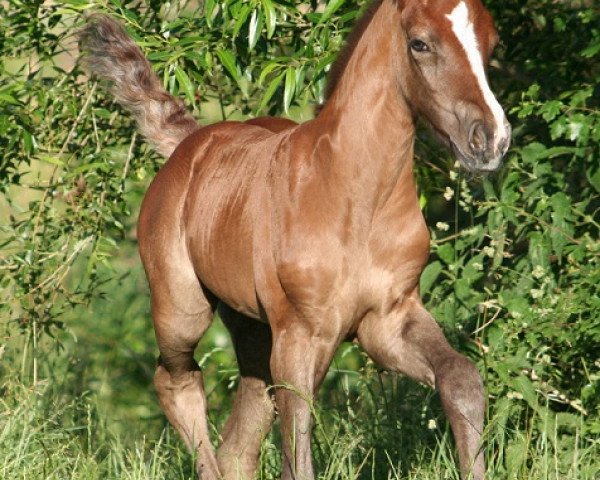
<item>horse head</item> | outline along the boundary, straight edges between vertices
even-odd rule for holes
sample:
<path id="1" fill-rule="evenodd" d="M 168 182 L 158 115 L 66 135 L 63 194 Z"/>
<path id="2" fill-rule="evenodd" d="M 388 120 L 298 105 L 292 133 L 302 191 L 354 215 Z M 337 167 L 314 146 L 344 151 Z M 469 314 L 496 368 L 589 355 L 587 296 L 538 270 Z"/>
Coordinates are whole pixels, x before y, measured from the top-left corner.
<path id="1" fill-rule="evenodd" d="M 398 68 L 400 89 L 414 113 L 424 118 L 450 147 L 465 168 L 475 172 L 489 172 L 498 169 L 509 145 L 511 129 L 504 112 L 489 86 L 486 74 L 486 65 L 499 39 L 491 15 L 479 0 L 400 0 L 401 29 L 405 35 L 400 35 L 400 47 L 406 54 L 400 56 Z"/>

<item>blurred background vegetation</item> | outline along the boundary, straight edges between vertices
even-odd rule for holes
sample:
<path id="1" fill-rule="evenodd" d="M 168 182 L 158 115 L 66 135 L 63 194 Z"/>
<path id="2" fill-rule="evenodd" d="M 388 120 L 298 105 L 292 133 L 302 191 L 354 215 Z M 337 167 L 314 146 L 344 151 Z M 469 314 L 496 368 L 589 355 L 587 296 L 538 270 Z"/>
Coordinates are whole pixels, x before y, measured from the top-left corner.
<path id="1" fill-rule="evenodd" d="M 156 352 L 150 320 L 147 286 L 137 255 L 135 224 L 140 201 L 161 160 L 140 140 L 129 117 L 80 69 L 75 34 L 88 12 L 106 12 L 122 21 L 147 55 L 169 91 L 183 98 L 202 124 L 274 113 L 305 122 L 323 99 L 327 70 L 366 2 L 337 0 L 302 2 L 263 0 L 109 2 L 4 0 L 0 10 L 0 478 L 192 478 L 193 462 L 163 419 L 151 386 Z M 423 128 L 417 139 L 417 173 L 421 204 L 432 233 L 432 257 L 420 283 L 425 300 L 455 346 L 476 362 L 484 376 L 489 402 L 486 436 L 490 478 L 591 479 L 600 478 L 600 216 L 600 8 L 589 0 L 486 0 L 503 38 L 488 73 L 513 126 L 513 144 L 502 172 L 483 179 L 468 178 Z M 320 479 L 457 478 L 452 442 L 435 393 L 402 378 L 380 372 L 354 345 L 339 350 L 316 407 L 317 424 L 314 447 Z M 237 371 L 228 338 L 218 318 L 198 349 L 197 358 L 204 368 L 216 444 L 237 383 Z M 260 479 L 278 478 L 277 430 L 265 441 Z"/>

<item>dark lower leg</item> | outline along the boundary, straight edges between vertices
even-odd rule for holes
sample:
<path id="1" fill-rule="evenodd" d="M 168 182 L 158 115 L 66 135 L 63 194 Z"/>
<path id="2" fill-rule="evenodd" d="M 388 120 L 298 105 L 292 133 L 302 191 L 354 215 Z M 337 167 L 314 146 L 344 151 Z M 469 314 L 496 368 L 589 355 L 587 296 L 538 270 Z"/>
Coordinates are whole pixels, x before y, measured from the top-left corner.
<path id="1" fill-rule="evenodd" d="M 270 430 L 275 415 L 274 406 L 267 389 L 271 383 L 270 362 L 272 338 L 269 325 L 245 317 L 222 303 L 219 307 L 219 313 L 231 335 L 240 371 L 240 380 L 232 412 L 226 423 L 222 435 L 222 444 L 217 453 L 217 458 L 224 480 L 250 480 L 256 477 L 262 441 Z"/>
<path id="2" fill-rule="evenodd" d="M 262 442 L 270 430 L 275 414 L 274 405 L 266 390 L 266 385 L 260 380 L 250 377 L 242 377 L 238 388 L 232 413 L 228 419 L 222 435 L 222 444 L 217 453 L 217 461 L 224 480 L 252 480 L 256 475 Z"/>

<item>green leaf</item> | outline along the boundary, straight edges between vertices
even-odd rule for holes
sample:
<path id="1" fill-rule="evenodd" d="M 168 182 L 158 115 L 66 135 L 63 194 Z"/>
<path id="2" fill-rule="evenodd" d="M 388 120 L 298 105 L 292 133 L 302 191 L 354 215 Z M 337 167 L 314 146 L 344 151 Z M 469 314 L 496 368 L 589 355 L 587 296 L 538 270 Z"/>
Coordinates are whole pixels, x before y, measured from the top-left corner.
<path id="1" fill-rule="evenodd" d="M 262 21 L 262 12 L 256 9 L 254 9 L 250 20 L 248 38 L 248 44 L 250 50 L 254 49 L 260 35 Z"/>
<path id="2" fill-rule="evenodd" d="M 419 289 L 422 295 L 427 293 L 442 271 L 443 269 L 441 262 L 436 261 L 429 264 L 421 274 L 421 278 L 419 284 Z"/>
<path id="3" fill-rule="evenodd" d="M 523 475 L 519 475 L 519 471 L 523 466 L 526 460 L 528 450 L 526 442 L 522 435 L 518 435 L 507 445 L 505 455 L 508 474 L 506 478 L 521 478 Z"/>
<path id="4" fill-rule="evenodd" d="M 440 259 L 447 264 L 454 264 L 455 254 L 454 247 L 449 243 L 445 243 L 438 247 L 436 252 Z"/>
<path id="5" fill-rule="evenodd" d="M 24 129 L 22 131 L 22 137 L 25 151 L 29 154 L 33 153 L 34 150 L 36 146 L 35 138 L 34 137 L 28 130 Z"/>
<path id="6" fill-rule="evenodd" d="M 345 2 L 345 0 L 330 0 L 327 5 L 324 11 L 322 16 L 320 17 L 319 22 L 321 24 L 327 21 Z"/>
<path id="7" fill-rule="evenodd" d="M 512 385 L 515 390 L 521 394 L 530 407 L 537 411 L 541 410 L 538 401 L 537 394 L 535 388 L 530 380 L 524 375 L 520 375 L 513 379 Z"/>
<path id="8" fill-rule="evenodd" d="M 289 114 L 289 108 L 292 101 L 295 96 L 296 82 L 296 75 L 294 67 L 288 67 L 286 71 L 285 78 L 284 101 L 284 111 Z"/>
<path id="9" fill-rule="evenodd" d="M 528 234 L 529 242 L 529 257 L 532 266 L 540 266 L 547 269 L 549 265 L 550 247 L 547 236 L 538 231 L 533 231 Z"/>
<path id="10" fill-rule="evenodd" d="M 521 154 L 522 158 L 525 163 L 533 163 L 540 158 L 543 158 L 543 155 L 546 151 L 546 146 L 538 142 L 532 142 L 521 149 Z"/>
<path id="11" fill-rule="evenodd" d="M 266 20 L 267 34 L 267 38 L 271 39 L 274 33 L 276 27 L 277 19 L 276 15 L 276 11 L 271 0 L 261 0 L 263 8 L 264 16 Z"/>
<path id="12" fill-rule="evenodd" d="M 4 92 L 0 92 L 0 104 L 4 103 L 5 104 L 17 105 L 21 105 L 21 102 L 18 100 L 12 95 Z"/>
<path id="13" fill-rule="evenodd" d="M 273 79 L 272 79 L 267 88 L 264 94 L 259 107 L 257 114 L 264 110 L 282 81 L 285 75 L 285 72 L 282 72 Z"/>
<path id="14" fill-rule="evenodd" d="M 493 349 L 499 349 L 503 347 L 504 341 L 504 333 L 502 329 L 493 323 L 487 330 L 487 342 L 489 346 Z"/>
<path id="15" fill-rule="evenodd" d="M 174 70 L 174 73 L 178 83 L 180 91 L 183 91 L 186 97 L 191 104 L 195 104 L 195 89 L 190 79 L 184 70 L 177 65 Z"/>
<path id="16" fill-rule="evenodd" d="M 237 82 L 239 82 L 241 76 L 240 73 L 239 68 L 236 62 L 234 54 L 228 50 L 218 49 L 217 48 L 216 53 L 218 58 L 223 66 L 233 79 Z"/>
<path id="17" fill-rule="evenodd" d="M 599 54 L 600 52 L 600 38 L 596 38 L 587 46 L 581 53 L 582 56 L 586 58 L 591 58 Z"/>
<path id="18" fill-rule="evenodd" d="M 235 25 L 232 34 L 233 38 L 237 37 L 240 30 L 245 23 L 251 10 L 252 10 L 250 5 L 244 5 L 240 11 L 237 16 Z M 253 10 L 253 17 L 255 14 L 256 10 Z M 252 26 L 249 27 L 252 28 Z"/>
<path id="19" fill-rule="evenodd" d="M 423 271 L 420 278 L 420 293 L 423 294 L 427 293 L 443 269 L 442 263 L 438 261 L 434 261 L 428 265 Z"/>
<path id="20" fill-rule="evenodd" d="M 269 74 L 277 68 L 280 67 L 280 63 L 276 62 L 269 62 L 263 69 L 260 75 L 258 80 L 258 84 L 261 85 Z"/>
<path id="21" fill-rule="evenodd" d="M 484 190 L 485 194 L 485 198 L 489 200 L 497 200 L 497 196 L 493 183 L 487 178 L 483 178 L 482 183 Z"/>
<path id="22" fill-rule="evenodd" d="M 563 155 L 571 154 L 575 154 L 579 151 L 577 147 L 556 146 L 547 149 L 540 158 L 554 158 Z"/>
<path id="23" fill-rule="evenodd" d="M 218 4 L 216 0 L 206 0 L 204 3 L 204 17 L 206 21 L 208 26 L 212 28 L 212 21 L 218 7 Z"/>
<path id="24" fill-rule="evenodd" d="M 295 70 L 295 84 L 296 86 L 295 91 L 295 95 L 296 97 L 300 95 L 302 91 L 304 85 L 305 75 L 305 69 L 302 67 L 297 67 Z"/>
<path id="25" fill-rule="evenodd" d="M 572 218 L 571 212 L 572 206 L 570 198 L 562 192 L 558 192 L 550 198 L 551 205 L 553 210 L 551 214 L 553 228 L 550 233 L 553 249 L 556 254 L 559 258 L 562 256 L 564 248 L 569 242 L 569 238 L 573 233 L 573 225 L 569 222 Z"/>
<path id="26" fill-rule="evenodd" d="M 586 174 L 588 179 L 590 183 L 595 189 L 598 192 L 600 192 L 600 167 L 597 163 L 596 165 L 593 164 L 587 169 Z"/>

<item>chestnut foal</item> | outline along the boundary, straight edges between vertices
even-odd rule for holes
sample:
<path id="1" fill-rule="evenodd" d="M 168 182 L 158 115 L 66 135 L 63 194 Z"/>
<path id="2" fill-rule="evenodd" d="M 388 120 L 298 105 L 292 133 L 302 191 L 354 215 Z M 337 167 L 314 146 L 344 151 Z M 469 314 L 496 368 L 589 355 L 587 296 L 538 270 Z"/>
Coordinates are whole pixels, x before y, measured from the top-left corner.
<path id="1" fill-rule="evenodd" d="M 379 365 L 437 388 L 457 443 L 462 478 L 484 479 L 484 463 L 481 446 L 485 401 L 480 377 L 474 365 L 450 347 L 442 332 L 419 298 L 418 281 L 429 254 L 429 234 L 419 207 L 413 173 L 413 150 L 416 116 L 424 118 L 450 146 L 466 169 L 481 173 L 497 169 L 509 144 L 510 128 L 502 109 L 488 86 L 484 66 L 498 38 L 490 16 L 479 0 L 383 0 L 374 3 L 350 42 L 326 103 L 315 119 L 300 125 L 285 119 L 263 118 L 244 122 L 224 122 L 200 128 L 179 100 L 166 93 L 139 49 L 114 20 L 93 16 L 81 36 L 89 70 L 110 83 L 117 100 L 134 113 L 142 132 L 168 160 L 151 184 L 142 206 L 138 229 L 140 252 L 151 289 L 152 311 L 160 355 L 154 383 L 165 415 L 198 457 L 197 470 L 202 479 L 252 479 L 256 474 L 261 443 L 273 423 L 274 407 L 267 389 L 274 384 L 283 442 L 283 479 L 314 479 L 310 448 L 311 422 L 310 399 L 314 398 L 336 350 L 342 341 L 354 338 Z M 202 374 L 193 356 L 196 345 L 212 321 L 215 308 L 231 332 L 241 375 L 233 410 L 222 435 L 222 443 L 216 455 L 210 443 Z"/>

